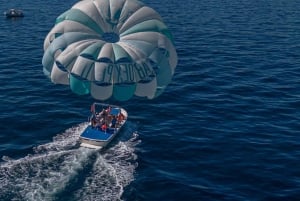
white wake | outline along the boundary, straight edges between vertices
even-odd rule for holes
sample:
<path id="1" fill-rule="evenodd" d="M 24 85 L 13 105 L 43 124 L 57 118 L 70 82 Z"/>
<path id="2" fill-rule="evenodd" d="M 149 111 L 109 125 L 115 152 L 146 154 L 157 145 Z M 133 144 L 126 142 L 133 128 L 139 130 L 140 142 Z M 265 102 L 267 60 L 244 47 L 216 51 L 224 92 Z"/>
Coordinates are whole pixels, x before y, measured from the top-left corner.
<path id="1" fill-rule="evenodd" d="M 78 137 L 87 125 L 87 123 L 83 123 L 67 130 L 65 132 L 54 137 L 53 142 L 38 146 L 34 150 L 34 154 L 16 160 L 12 160 L 7 157 L 2 157 L 6 161 L 0 165 L 0 200 L 83 200 L 101 200 L 106 201 L 120 200 L 124 187 L 128 185 L 134 178 L 134 172 L 137 165 L 137 157 L 135 153 L 135 146 L 139 143 L 138 136 L 132 125 L 127 126 L 119 135 L 123 134 L 129 138 L 125 140 L 116 140 L 112 146 L 103 151 L 99 151 L 78 147 Z"/>

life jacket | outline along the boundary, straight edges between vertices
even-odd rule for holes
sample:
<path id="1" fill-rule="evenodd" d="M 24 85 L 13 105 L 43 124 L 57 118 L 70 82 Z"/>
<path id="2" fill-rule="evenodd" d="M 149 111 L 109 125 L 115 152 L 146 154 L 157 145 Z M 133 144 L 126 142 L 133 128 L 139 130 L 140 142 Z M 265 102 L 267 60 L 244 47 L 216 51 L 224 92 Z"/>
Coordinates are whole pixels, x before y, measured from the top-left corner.
<path id="1" fill-rule="evenodd" d="M 107 125 L 105 124 L 104 123 L 101 127 L 101 128 L 104 132 L 107 128 Z"/>

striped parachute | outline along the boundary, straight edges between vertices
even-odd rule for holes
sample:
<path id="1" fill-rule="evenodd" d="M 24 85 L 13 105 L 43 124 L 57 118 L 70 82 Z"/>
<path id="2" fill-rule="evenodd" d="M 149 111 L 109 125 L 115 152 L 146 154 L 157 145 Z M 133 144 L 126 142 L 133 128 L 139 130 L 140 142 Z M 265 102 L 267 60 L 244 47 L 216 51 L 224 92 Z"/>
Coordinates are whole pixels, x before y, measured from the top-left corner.
<path id="1" fill-rule="evenodd" d="M 69 10 L 60 15 L 56 20 L 55 25 L 46 37 L 44 43 L 43 70 L 53 83 L 70 85 L 71 90 L 77 94 L 91 94 L 92 97 L 98 100 L 106 100 L 112 98 L 121 101 L 129 100 L 133 95 L 150 99 L 159 96 L 170 82 L 177 63 L 177 54 L 173 45 L 172 36 L 168 29 L 157 12 L 140 2 L 133 0 L 84 0 L 77 3 Z"/>

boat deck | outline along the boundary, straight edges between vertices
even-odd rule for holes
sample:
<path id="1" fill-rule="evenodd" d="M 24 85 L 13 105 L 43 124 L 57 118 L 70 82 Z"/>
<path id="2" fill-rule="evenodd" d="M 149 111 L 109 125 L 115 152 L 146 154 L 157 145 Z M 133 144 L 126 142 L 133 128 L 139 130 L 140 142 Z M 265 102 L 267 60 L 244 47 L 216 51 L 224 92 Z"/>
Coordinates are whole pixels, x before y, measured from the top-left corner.
<path id="1" fill-rule="evenodd" d="M 111 136 L 112 135 L 113 135 L 115 129 L 109 128 L 108 128 L 106 132 L 93 128 L 89 125 L 86 129 L 81 135 L 82 138 L 86 138 L 92 140 L 97 140 L 104 141 L 108 140 Z"/>

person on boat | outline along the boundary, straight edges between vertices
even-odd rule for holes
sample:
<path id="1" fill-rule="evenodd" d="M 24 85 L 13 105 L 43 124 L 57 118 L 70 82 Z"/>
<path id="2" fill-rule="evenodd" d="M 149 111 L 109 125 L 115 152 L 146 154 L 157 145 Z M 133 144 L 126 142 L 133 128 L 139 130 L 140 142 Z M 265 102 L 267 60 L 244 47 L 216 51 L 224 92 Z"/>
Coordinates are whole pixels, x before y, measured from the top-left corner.
<path id="1" fill-rule="evenodd" d="M 106 110 L 105 110 L 107 114 L 110 114 L 111 110 L 111 107 L 109 105 Z"/>
<path id="2" fill-rule="evenodd" d="M 102 111 L 98 113 L 98 117 L 99 121 L 101 124 L 101 125 L 106 122 L 107 117 L 107 113 L 105 109 L 102 110 Z"/>
<path id="3" fill-rule="evenodd" d="M 106 123 L 102 124 L 101 129 L 101 130 L 106 132 L 107 128 L 107 124 Z"/>
<path id="4" fill-rule="evenodd" d="M 93 128 L 97 126 L 96 116 L 95 118 L 94 114 L 91 118 L 91 124 Z"/>
<path id="5" fill-rule="evenodd" d="M 103 116 L 102 110 L 101 112 L 97 113 L 96 112 L 96 117 L 98 120 L 102 118 Z"/>
<path id="6" fill-rule="evenodd" d="M 120 122 L 122 122 L 124 119 L 124 115 L 120 112 L 117 117 L 117 121 Z"/>
<path id="7" fill-rule="evenodd" d="M 101 112 L 99 112 L 99 115 L 103 116 L 106 115 L 106 110 L 104 109 L 103 108 Z"/>
<path id="8" fill-rule="evenodd" d="M 111 121 L 111 127 L 114 128 L 116 127 L 117 120 L 116 116 L 113 116 L 112 120 Z"/>

